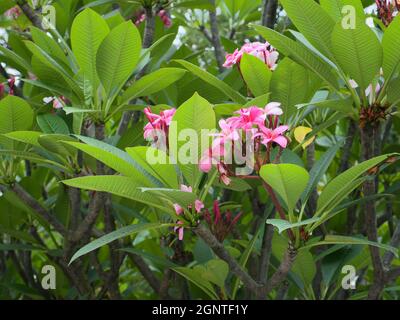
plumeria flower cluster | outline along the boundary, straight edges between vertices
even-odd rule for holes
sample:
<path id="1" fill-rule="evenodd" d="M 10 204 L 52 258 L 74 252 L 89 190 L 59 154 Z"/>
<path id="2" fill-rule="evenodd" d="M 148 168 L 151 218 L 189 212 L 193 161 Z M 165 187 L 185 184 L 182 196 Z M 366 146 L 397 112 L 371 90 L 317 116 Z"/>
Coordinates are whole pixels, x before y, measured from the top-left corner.
<path id="1" fill-rule="evenodd" d="M 172 21 L 167 11 L 163 9 L 156 14 L 160 17 L 160 18 L 166 28 L 170 28 L 172 25 Z M 141 12 L 135 22 L 135 25 L 138 26 L 147 19 L 145 13 Z"/>
<path id="2" fill-rule="evenodd" d="M 164 110 L 157 114 L 153 113 L 150 107 L 144 109 L 145 115 L 149 121 L 144 128 L 144 137 L 147 141 L 151 141 L 156 148 L 164 150 L 166 149 L 168 144 L 166 140 L 168 136 L 169 127 L 176 110 L 175 108 Z"/>
<path id="3" fill-rule="evenodd" d="M 233 216 L 232 212 L 228 210 L 224 213 L 221 213 L 220 206 L 218 200 L 215 200 L 213 204 L 213 212 L 211 215 L 208 209 L 206 208 L 203 216 L 211 231 L 218 240 L 222 243 L 232 230 L 239 220 L 241 216 L 241 212 L 235 216 Z"/>
<path id="4" fill-rule="evenodd" d="M 280 54 L 267 42 L 263 43 L 259 42 L 254 42 L 250 43 L 247 43 L 242 46 L 241 49 L 236 49 L 233 53 L 226 56 L 226 60 L 223 66 L 229 68 L 236 64 L 240 68 L 240 62 L 242 58 L 245 53 L 254 56 L 258 58 L 266 64 L 270 70 L 275 70 L 277 65 L 277 61 Z"/>
<path id="5" fill-rule="evenodd" d="M 174 232 L 178 232 L 178 238 L 179 240 L 183 240 L 184 234 L 184 225 L 183 227 L 184 222 L 180 220 L 176 223 L 179 225 L 174 228 Z M 197 199 L 194 204 L 195 212 L 199 214 L 204 207 L 204 206 L 203 202 Z M 180 216 L 184 214 L 184 209 L 178 204 L 174 204 L 174 208 L 177 215 Z M 181 185 L 180 191 L 192 193 L 192 187 L 184 185 Z M 190 206 L 186 209 L 192 210 L 192 206 Z"/>
<path id="6" fill-rule="evenodd" d="M 221 129 L 219 133 L 213 134 L 214 138 L 212 145 L 204 154 L 200 160 L 199 169 L 204 172 L 209 172 L 215 164 L 219 173 L 220 181 L 227 185 L 231 182 L 230 176 L 234 176 L 234 172 L 231 169 L 232 165 L 228 164 L 223 160 L 229 156 L 226 152 L 232 152 L 234 148 L 238 147 L 243 150 L 243 138 L 246 137 L 245 145 L 249 136 L 254 145 L 254 152 L 256 159 L 256 164 L 259 168 L 266 161 L 261 158 L 259 151 L 263 144 L 269 153 L 273 144 L 279 145 L 282 149 L 287 148 L 288 140 L 283 134 L 290 128 L 285 125 L 279 125 L 279 118 L 283 113 L 279 102 L 270 102 L 263 109 L 256 106 L 241 109 L 235 112 L 236 116 L 218 121 Z M 232 150 L 227 150 L 230 146 Z"/>
<path id="7" fill-rule="evenodd" d="M 377 7 L 378 15 L 381 20 L 386 27 L 392 22 L 394 18 L 400 11 L 400 0 L 375 0 L 376 2 Z"/>

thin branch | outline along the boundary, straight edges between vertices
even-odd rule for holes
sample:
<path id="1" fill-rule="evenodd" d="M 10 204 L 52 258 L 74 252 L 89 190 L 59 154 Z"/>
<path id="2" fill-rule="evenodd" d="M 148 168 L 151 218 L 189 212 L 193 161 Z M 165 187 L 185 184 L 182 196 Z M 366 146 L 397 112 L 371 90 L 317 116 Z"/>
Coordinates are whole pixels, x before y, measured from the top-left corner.
<path id="1" fill-rule="evenodd" d="M 43 30 L 42 21 L 42 17 L 36 13 L 28 3 L 26 0 L 16 0 L 16 2 L 21 9 L 25 15 L 31 22 L 34 26 L 38 28 Z"/>
<path id="2" fill-rule="evenodd" d="M 214 48 L 215 55 L 219 71 L 221 72 L 225 71 L 223 66 L 225 58 L 224 59 L 225 53 L 221 42 L 218 23 L 216 12 L 216 5 L 215 0 L 210 0 L 210 1 L 214 8 L 212 8 L 214 9 L 209 11 L 210 23 L 211 37 Z"/>
<path id="3" fill-rule="evenodd" d="M 262 286 L 249 276 L 249 275 L 228 252 L 220 242 L 216 238 L 206 227 L 200 224 L 193 230 L 197 235 L 204 240 L 207 245 L 212 249 L 217 256 L 223 260 L 228 263 L 231 272 L 237 276 L 243 283 L 245 287 L 251 291 L 256 294 Z"/>
<path id="4" fill-rule="evenodd" d="M 46 209 L 36 200 L 25 190 L 18 184 L 16 183 L 11 186 L 11 189 L 21 200 L 23 202 L 36 212 L 53 227 L 57 231 L 62 235 L 66 235 L 66 230 L 63 224 L 53 215 Z"/>
<path id="5" fill-rule="evenodd" d="M 264 0 L 263 4 L 263 8 L 262 19 L 261 21 L 262 25 L 267 27 L 273 29 L 276 21 L 278 5 L 278 0 Z"/>

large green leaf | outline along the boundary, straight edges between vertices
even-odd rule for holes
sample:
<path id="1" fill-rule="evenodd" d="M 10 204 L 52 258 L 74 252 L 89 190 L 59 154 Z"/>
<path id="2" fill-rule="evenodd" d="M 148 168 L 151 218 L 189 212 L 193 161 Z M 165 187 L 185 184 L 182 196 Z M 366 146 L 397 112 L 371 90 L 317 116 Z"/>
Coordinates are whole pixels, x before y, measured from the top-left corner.
<path id="1" fill-rule="evenodd" d="M 176 61 L 202 80 L 208 83 L 223 93 L 233 101 L 242 104 L 246 103 L 246 98 L 239 93 L 226 83 L 218 78 L 197 66 L 191 63 L 184 60 L 176 60 Z"/>
<path id="2" fill-rule="evenodd" d="M 125 91 L 121 99 L 121 104 L 127 104 L 131 100 L 135 98 L 142 97 L 146 97 L 150 95 L 160 91 L 166 88 L 178 80 L 181 79 L 186 72 L 185 70 L 177 68 L 163 68 L 143 77 L 137 81 L 130 87 Z"/>
<path id="3" fill-rule="evenodd" d="M 307 86 L 308 88 L 308 73 L 306 69 L 288 58 L 286 58 L 279 63 L 278 67 L 272 76 L 270 85 L 271 89 L 271 101 L 279 101 L 282 105 L 284 113 L 282 117 L 284 123 L 286 123 L 297 110 L 295 105 L 305 101 Z"/>
<path id="4" fill-rule="evenodd" d="M 164 212 L 169 210 L 161 201 L 155 201 L 155 198 L 151 194 L 143 192 L 140 189 L 142 186 L 138 180 L 134 178 L 121 176 L 114 176 L 111 175 L 107 176 L 89 176 L 76 178 L 62 181 L 65 184 L 74 187 L 86 190 L 90 190 L 102 192 L 106 192 L 142 203 L 165 211 Z M 171 208 L 170 212 L 173 213 Z"/>
<path id="5" fill-rule="evenodd" d="M 154 176 L 145 170 L 139 162 L 135 159 L 131 157 L 127 153 L 120 149 L 104 142 L 85 136 L 77 135 L 75 136 L 85 143 L 93 147 L 98 149 L 98 153 L 101 155 L 104 151 L 113 155 L 119 158 L 136 169 L 140 174 L 144 176 L 155 186 L 162 187 L 163 183 Z M 112 163 L 108 162 L 110 158 L 108 156 L 108 159 L 104 158 L 99 161 L 106 161 L 109 163 L 108 165 L 112 166 Z M 90 152 L 96 152 L 92 148 Z M 93 154 L 94 158 L 98 156 Z M 85 149 L 88 151 L 90 149 Z"/>
<path id="6" fill-rule="evenodd" d="M 215 114 L 211 104 L 196 93 L 188 100 L 178 108 L 173 118 L 169 133 L 170 154 L 174 160 L 178 162 L 180 168 L 189 184 L 194 187 L 202 173 L 198 168 L 198 161 L 204 152 L 202 140 L 210 138 L 208 136 L 202 137 L 202 129 L 214 129 L 216 121 Z M 186 133 L 190 133 L 194 135 L 189 137 L 189 141 L 186 141 L 187 138 Z M 183 161 L 185 156 L 187 156 L 187 161 Z"/>
<path id="7" fill-rule="evenodd" d="M 399 56 L 400 48 L 400 16 L 397 16 L 391 23 L 385 32 L 382 40 L 383 52 L 383 69 L 384 73 L 385 81 L 387 81 L 392 77 L 395 72 L 399 70 L 400 62 L 400 54 Z"/>
<path id="8" fill-rule="evenodd" d="M 297 28 L 310 42 L 317 49 L 323 54 L 329 58 L 332 57 L 331 48 L 331 35 L 336 22 L 313 0 L 303 0 L 299 1 L 287 0 L 281 0 L 281 4 L 282 4 L 289 17 L 293 22 Z"/>
<path id="9" fill-rule="evenodd" d="M 265 63 L 256 57 L 246 54 L 245 53 L 241 60 L 240 64 L 240 68 L 244 79 L 246 83 L 252 94 L 256 97 L 263 95 L 268 93 L 269 89 L 270 79 L 271 81 L 272 72 Z"/>
<path id="10" fill-rule="evenodd" d="M 82 151 L 107 165 L 107 166 L 128 177 L 136 178 L 143 186 L 155 186 L 145 176 L 130 163 L 126 161 L 114 153 L 107 151 L 95 146 L 87 144 L 74 142 L 63 142 L 74 147 Z"/>
<path id="11" fill-rule="evenodd" d="M 114 241 L 118 239 L 132 235 L 140 232 L 145 231 L 163 228 L 172 226 L 172 224 L 150 223 L 145 224 L 133 225 L 123 227 L 105 235 L 91 242 L 78 250 L 72 257 L 69 263 L 70 264 L 77 259 L 82 256 Z"/>
<path id="12" fill-rule="evenodd" d="M 358 83 L 364 91 L 369 86 L 374 78 L 378 74 L 382 64 L 382 47 L 374 32 L 367 26 L 363 23 L 358 23 L 354 29 L 344 29 L 341 22 L 338 22 L 332 34 L 332 50 L 340 66 L 344 72 Z"/>
<path id="13" fill-rule="evenodd" d="M 306 248 L 308 248 L 321 245 L 334 244 L 357 245 L 368 245 L 377 247 L 392 252 L 397 258 L 399 255 L 399 249 L 391 246 L 375 242 L 370 241 L 366 239 L 353 237 L 333 235 L 326 235 L 323 241 L 318 242 L 307 245 Z"/>
<path id="14" fill-rule="evenodd" d="M 129 155 L 142 167 L 153 176 L 161 181 L 167 186 L 177 189 L 178 187 L 178 178 L 175 165 L 169 163 L 169 157 L 164 151 L 150 147 L 137 146 L 139 147 L 127 148 L 126 150 Z"/>
<path id="15" fill-rule="evenodd" d="M 352 184 L 366 172 L 372 168 L 382 163 L 390 157 L 397 155 L 398 154 L 389 154 L 380 156 L 374 158 L 363 162 L 349 169 L 343 173 L 336 177 L 325 187 L 320 196 L 318 200 L 317 207 L 317 213 L 321 213 L 332 203 L 337 203 L 337 199 L 339 195 L 342 195 L 342 191 L 348 186 Z M 350 189 L 349 193 L 352 191 Z"/>
<path id="16" fill-rule="evenodd" d="M 343 145 L 343 143 L 337 143 L 323 154 L 321 158 L 315 163 L 310 172 L 310 179 L 304 192 L 302 195 L 302 201 L 305 202 L 310 196 L 315 188 L 317 188 L 318 183 L 326 172 L 336 155 L 338 151 Z"/>
<path id="17" fill-rule="evenodd" d="M 60 117 L 54 114 L 43 114 L 38 116 L 37 117 L 37 122 L 40 128 L 44 133 L 53 134 L 63 134 L 67 135 L 70 133 L 67 125 L 64 120 Z"/>
<path id="18" fill-rule="evenodd" d="M 30 129 L 33 123 L 34 112 L 28 103 L 24 100 L 18 97 L 14 96 L 8 96 L 0 101 L 0 134 L 8 133 L 13 131 L 26 130 Z M 4 147 L 12 150 L 14 146 L 14 142 L 0 135 L 0 144 Z"/>
<path id="19" fill-rule="evenodd" d="M 296 259 L 291 269 L 291 271 L 300 277 L 305 287 L 307 287 L 311 285 L 317 271 L 313 256 L 312 255 L 309 250 L 300 250 L 297 255 Z"/>
<path id="20" fill-rule="evenodd" d="M 279 195 L 285 202 L 288 208 L 289 212 L 292 212 L 296 205 L 296 204 L 307 185 L 309 180 L 309 173 L 303 168 L 293 164 L 268 164 L 263 166 L 260 171 L 260 175 L 264 181 L 270 185 Z"/>
<path id="21" fill-rule="evenodd" d="M 315 53 L 307 48 L 307 47 L 273 30 L 261 26 L 253 25 L 256 30 L 275 47 L 285 55 L 313 72 L 329 85 L 335 89 L 338 89 L 338 82 L 336 77 L 332 70 L 331 66 Z"/>
<path id="22" fill-rule="evenodd" d="M 62 65 L 68 66 L 69 64 L 68 60 L 66 56 L 61 48 L 53 38 L 52 38 L 47 34 L 41 30 L 33 26 L 30 29 L 33 41 L 41 48 L 45 51 Z"/>
<path id="23" fill-rule="evenodd" d="M 295 228 L 306 225 L 316 222 L 321 219 L 319 218 L 321 217 L 316 217 L 294 223 L 290 223 L 289 221 L 281 219 L 267 219 L 265 223 L 270 224 L 277 228 L 279 233 L 281 233 L 286 230 L 289 229 Z"/>
<path id="24" fill-rule="evenodd" d="M 319 0 L 320 4 L 323 9 L 330 15 L 332 19 L 336 22 L 342 19 L 349 14 L 349 11 L 342 9 L 346 6 L 350 6 L 355 9 L 356 14 L 356 18 L 362 20 L 360 21 L 365 21 L 365 16 L 363 4 L 360 0 Z"/>
<path id="25" fill-rule="evenodd" d="M 96 71 L 96 60 L 97 52 L 102 42 L 109 32 L 109 27 L 102 17 L 94 11 L 90 9 L 86 9 L 77 15 L 73 22 L 71 30 L 71 43 L 72 49 L 81 69 L 88 78 L 94 90 L 97 90 L 98 82 L 98 77 Z"/>
<path id="26" fill-rule="evenodd" d="M 96 60 L 96 67 L 99 78 L 105 90 L 107 97 L 110 98 L 114 97 L 132 74 L 139 59 L 141 51 L 141 37 L 139 32 L 131 21 L 127 21 L 114 28 L 102 42 L 98 50 Z"/>

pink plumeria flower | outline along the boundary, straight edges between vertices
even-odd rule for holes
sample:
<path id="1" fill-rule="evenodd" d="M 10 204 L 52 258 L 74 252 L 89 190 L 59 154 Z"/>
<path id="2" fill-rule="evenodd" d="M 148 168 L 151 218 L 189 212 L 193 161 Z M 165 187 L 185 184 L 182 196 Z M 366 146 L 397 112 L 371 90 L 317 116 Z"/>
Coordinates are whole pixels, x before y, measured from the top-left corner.
<path id="1" fill-rule="evenodd" d="M 232 128 L 236 129 L 240 129 L 247 130 L 251 129 L 255 126 L 261 126 L 264 124 L 266 116 L 264 110 L 261 109 L 255 106 L 252 106 L 246 109 L 241 109 L 234 113 L 239 114 L 239 117 L 233 117 L 228 119 L 227 122 Z"/>
<path id="2" fill-rule="evenodd" d="M 262 61 L 267 65 L 269 69 L 274 70 L 277 65 L 276 63 L 280 54 L 267 42 L 265 43 L 257 42 L 248 43 L 244 44 L 240 50 L 236 49 L 233 53 L 226 56 L 226 60 L 223 66 L 229 68 L 236 64 L 239 64 L 242 58 L 245 53 L 256 57 Z"/>
<path id="3" fill-rule="evenodd" d="M 265 106 L 264 111 L 267 116 L 270 115 L 275 115 L 279 116 L 283 114 L 283 110 L 280 108 L 281 104 L 282 103 L 274 102 L 270 102 Z"/>
<path id="4" fill-rule="evenodd" d="M 282 148 L 286 148 L 288 143 L 287 138 L 282 135 L 282 134 L 286 132 L 289 128 L 288 126 L 284 125 L 285 126 L 280 126 L 275 129 L 271 130 L 271 129 L 265 127 L 261 127 L 261 132 L 256 134 L 255 134 L 254 138 L 261 136 L 262 140 L 260 141 L 266 146 L 271 143 L 274 142 L 281 146 Z"/>
<path id="5" fill-rule="evenodd" d="M 175 226 L 174 228 L 174 232 L 178 232 L 178 238 L 181 242 L 183 240 L 184 236 L 184 227 L 182 226 Z M 179 225 L 183 225 L 183 222 L 182 221 L 178 221 L 177 224 Z"/>
<path id="6" fill-rule="evenodd" d="M 151 109 L 152 108 L 148 107 L 143 110 L 149 122 L 144 128 L 144 138 L 147 140 L 153 141 L 161 135 L 166 137 L 168 133 L 168 129 L 174 115 L 176 111 L 174 108 L 162 111 L 161 111 L 159 115 L 152 113 Z"/>

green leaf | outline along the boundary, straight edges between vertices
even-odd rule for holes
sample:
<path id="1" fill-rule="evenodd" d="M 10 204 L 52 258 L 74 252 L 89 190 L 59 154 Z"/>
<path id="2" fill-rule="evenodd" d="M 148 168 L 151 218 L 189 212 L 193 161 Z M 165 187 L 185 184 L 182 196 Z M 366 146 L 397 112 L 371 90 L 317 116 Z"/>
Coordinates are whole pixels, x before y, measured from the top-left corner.
<path id="1" fill-rule="evenodd" d="M 360 0 L 320 0 L 320 5 L 331 17 L 336 22 L 342 19 L 346 15 L 348 15 L 348 11 L 342 12 L 344 6 L 350 6 L 356 10 L 356 18 L 362 20 L 360 21 L 365 21 L 365 16 L 364 9 L 363 5 Z"/>
<path id="2" fill-rule="evenodd" d="M 121 158 L 117 155 L 107 151 L 95 146 L 87 144 L 75 142 L 63 142 L 82 151 L 100 161 L 109 167 L 124 175 L 128 177 L 136 178 L 141 185 L 149 187 L 153 185 L 145 176 L 130 163 Z"/>
<path id="3" fill-rule="evenodd" d="M 312 71 L 333 88 L 338 90 L 338 82 L 336 76 L 332 71 L 332 67 L 323 60 L 323 59 L 303 45 L 273 30 L 261 26 L 253 25 L 257 32 L 270 42 L 271 44 L 285 55 L 298 63 L 304 67 Z"/>
<path id="4" fill-rule="evenodd" d="M 324 153 L 320 159 L 315 163 L 310 172 L 310 179 L 304 192 L 302 195 L 302 202 L 306 202 L 316 187 L 323 176 L 326 172 L 336 155 L 338 151 L 343 145 L 343 143 L 337 143 Z"/>
<path id="5" fill-rule="evenodd" d="M 105 235 L 91 242 L 78 250 L 72 257 L 69 263 L 70 264 L 77 259 L 82 256 L 97 249 L 114 241 L 118 239 L 132 235 L 140 232 L 145 231 L 163 228 L 173 226 L 173 224 L 148 223 L 147 223 L 146 224 L 132 225 L 123 227 Z"/>
<path id="6" fill-rule="evenodd" d="M 24 100 L 18 97 L 9 95 L 0 101 L 0 135 L 6 133 L 22 130 L 26 130 L 30 129 L 33 123 L 34 112 L 28 103 Z M 0 136 L 0 144 L 6 148 L 13 149 L 14 147 L 14 142 L 4 137 Z"/>
<path id="7" fill-rule="evenodd" d="M 97 149 L 97 151 L 94 149 L 90 149 L 91 152 L 98 152 L 98 155 L 92 154 L 95 158 L 99 157 L 105 161 L 111 166 L 114 165 L 109 161 L 110 157 L 105 155 L 104 156 L 104 152 L 110 153 L 115 156 L 121 159 L 131 166 L 149 181 L 154 185 L 159 187 L 163 186 L 162 182 L 154 176 L 145 170 L 141 164 L 133 158 L 127 153 L 118 148 L 101 141 L 89 137 L 78 135 L 74 135 L 79 139 L 85 143 Z M 126 167 L 124 170 L 126 174 L 128 169 Z M 89 151 L 89 149 L 85 150 Z"/>
<path id="8" fill-rule="evenodd" d="M 263 166 L 260 171 L 260 175 L 264 181 L 270 185 L 279 195 L 285 202 L 288 207 L 289 212 L 292 212 L 296 205 L 296 204 L 307 185 L 309 180 L 309 173 L 303 168 L 293 164 L 268 164 Z"/>
<path id="9" fill-rule="evenodd" d="M 306 89 L 308 86 L 308 73 L 306 69 L 300 65 L 289 59 L 285 58 L 279 63 L 277 68 L 272 75 L 270 87 L 271 87 L 271 101 L 279 101 L 282 105 L 283 112 L 282 120 L 285 124 L 297 110 L 295 105 L 304 101 L 306 96 Z"/>
<path id="10" fill-rule="evenodd" d="M 208 139 L 209 136 L 202 137 L 202 129 L 214 129 L 216 121 L 215 114 L 211 104 L 196 93 L 178 108 L 172 120 L 169 132 L 170 154 L 174 160 L 179 162 L 179 166 L 190 186 L 195 186 L 202 174 L 198 168 L 198 161 L 204 152 L 203 143 L 199 143 L 204 139 Z M 186 141 L 187 136 L 179 137 L 189 128 L 191 133 L 196 134 L 196 137 L 189 136 L 189 141 Z M 187 156 L 186 163 L 183 162 L 185 156 Z"/>
<path id="11" fill-rule="evenodd" d="M 87 76 L 92 86 L 93 90 L 97 90 L 99 80 L 96 71 L 96 62 L 97 52 L 102 42 L 110 31 L 108 25 L 100 15 L 91 9 L 86 9 L 77 15 L 73 22 L 71 30 L 71 44 L 73 52 L 81 69 Z"/>
<path id="12" fill-rule="evenodd" d="M 44 166 L 44 167 L 48 167 L 53 169 L 62 170 L 60 171 L 71 173 L 70 169 L 57 162 L 43 158 L 34 153 L 30 152 L 11 150 L 1 150 L 0 148 L 0 155 L 6 155 L 21 159 L 28 160 L 34 163 L 40 164 Z"/>
<path id="13" fill-rule="evenodd" d="M 99 78 L 105 90 L 107 97 L 112 100 L 132 74 L 139 59 L 141 51 L 141 37 L 139 32 L 131 21 L 127 21 L 114 28 L 103 41 L 98 49 L 96 61 L 96 67 Z"/>
<path id="14" fill-rule="evenodd" d="M 14 52 L 8 49 L 1 45 L 0 46 L 0 51 L 4 56 L 12 61 L 25 70 L 29 71 L 32 69 L 29 63 L 19 56 Z"/>
<path id="15" fill-rule="evenodd" d="M 179 204 L 180 206 L 185 208 L 191 205 L 196 201 L 197 197 L 194 193 L 190 192 L 181 191 L 181 190 L 162 188 L 140 188 L 141 191 L 145 193 L 149 193 L 154 195 L 158 198 L 169 200 L 170 202 Z"/>
<path id="16" fill-rule="evenodd" d="M 198 287 L 204 292 L 212 299 L 214 300 L 218 300 L 218 296 L 215 291 L 212 284 L 208 281 L 202 278 L 200 273 L 199 270 L 195 270 L 187 267 L 176 267 L 171 269 L 175 271 L 175 272 L 179 274 L 194 284 Z"/>
<path id="17" fill-rule="evenodd" d="M 23 41 L 27 47 L 38 60 L 44 65 L 55 72 L 59 74 L 72 90 L 74 93 L 80 97 L 82 96 L 82 92 L 80 88 L 72 76 L 71 70 L 66 66 L 59 63 L 53 58 L 44 50 L 40 47 L 34 43 L 30 41 Z"/>
<path id="18" fill-rule="evenodd" d="M 355 115 L 356 111 L 353 107 L 353 101 L 350 97 L 346 99 L 332 99 L 306 103 L 296 105 L 297 109 L 303 108 L 309 106 L 314 106 L 318 108 L 324 109 L 327 108 L 350 116 Z"/>
<path id="19" fill-rule="evenodd" d="M 303 248 L 308 248 L 321 245 L 334 244 L 357 245 L 368 245 L 373 246 L 384 249 L 384 250 L 392 252 L 396 257 L 399 257 L 399 251 L 397 248 L 387 245 L 375 242 L 370 241 L 366 239 L 353 237 L 333 235 L 329 235 L 325 236 L 324 240 L 319 242 L 313 243 Z"/>
<path id="20" fill-rule="evenodd" d="M 286 230 L 289 229 L 295 228 L 313 223 L 318 221 L 322 218 L 318 217 L 315 217 L 294 223 L 290 223 L 289 221 L 281 219 L 267 219 L 265 223 L 270 224 L 277 228 L 279 233 L 281 233 Z"/>
<path id="21" fill-rule="evenodd" d="M 383 51 L 383 69 L 385 81 L 389 81 L 395 73 L 395 72 L 399 70 L 400 62 L 400 58 L 399 54 L 400 50 L 400 16 L 396 16 L 389 26 L 386 30 L 383 37 L 382 41 Z"/>
<path id="22" fill-rule="evenodd" d="M 355 29 L 344 29 L 341 22 L 338 22 L 332 34 L 332 50 L 340 66 L 345 73 L 357 82 L 364 91 L 367 88 L 378 73 L 382 64 L 382 48 L 380 43 L 374 32 L 362 22 L 358 24 Z"/>
<path id="23" fill-rule="evenodd" d="M 127 104 L 131 100 L 135 98 L 141 97 L 145 97 L 149 96 L 166 88 L 183 77 L 186 72 L 185 70 L 177 68 L 163 68 L 143 77 L 137 81 L 130 87 L 125 91 L 121 99 L 122 102 L 119 104 Z"/>
<path id="24" fill-rule="evenodd" d="M 320 195 L 318 199 L 317 208 L 317 214 L 324 212 L 327 207 L 332 203 L 337 203 L 337 199 L 339 195 L 341 195 L 342 190 L 351 184 L 367 171 L 376 166 L 382 163 L 389 158 L 398 154 L 387 154 L 363 162 L 349 169 L 332 180 L 324 189 Z M 347 191 L 350 193 L 352 190 Z"/>
<path id="25" fill-rule="evenodd" d="M 64 120 L 60 117 L 54 114 L 43 114 L 38 116 L 37 117 L 37 122 L 40 128 L 44 133 L 53 134 L 61 134 L 68 135 L 70 132 L 68 127 Z"/>
<path id="26" fill-rule="evenodd" d="M 225 281 L 229 273 L 229 269 L 228 265 L 225 261 L 218 259 L 214 259 L 209 261 L 202 265 L 196 265 L 193 269 L 201 275 L 205 279 L 216 285 L 221 288 L 224 288 Z"/>
<path id="27" fill-rule="evenodd" d="M 165 186 L 168 186 L 175 189 L 178 189 L 178 182 L 177 169 L 175 165 L 169 163 L 169 157 L 164 151 L 150 147 L 137 146 L 139 147 L 127 148 L 126 150 L 129 155 L 145 170 L 154 177 L 163 182 Z"/>
<path id="28" fill-rule="evenodd" d="M 327 57 L 332 57 L 331 48 L 331 35 L 336 22 L 313 0 L 304 0 L 300 1 L 286 0 L 280 0 L 287 14 L 299 31 L 309 40 L 311 44 Z"/>
<path id="29" fill-rule="evenodd" d="M 65 54 L 61 48 L 53 38 L 52 38 L 47 34 L 41 30 L 33 26 L 30 29 L 33 41 L 41 48 L 61 64 L 67 66 L 69 65 L 69 62 Z"/>
<path id="30" fill-rule="evenodd" d="M 142 186 L 137 179 L 123 176 L 110 176 L 89 176 L 76 178 L 62 181 L 65 184 L 74 187 L 86 190 L 90 190 L 102 192 L 107 192 L 115 195 L 133 200 L 159 209 L 165 212 L 169 210 L 174 215 L 174 211 L 168 209 L 165 204 L 160 201 L 155 201 L 154 196 L 151 195 L 140 190 Z"/>
<path id="31" fill-rule="evenodd" d="M 257 97 L 268 93 L 269 89 L 270 79 L 271 81 L 272 72 L 265 63 L 256 57 L 245 53 L 241 60 L 240 65 L 240 69 L 242 73 L 244 79 L 248 87 L 255 97 Z"/>
<path id="32" fill-rule="evenodd" d="M 304 287 L 307 287 L 311 285 L 317 271 L 315 262 L 314 261 L 312 254 L 307 250 L 300 250 L 293 265 L 291 269 L 291 271 L 300 277 L 304 285 Z"/>
<path id="33" fill-rule="evenodd" d="M 246 98 L 244 97 L 230 86 L 229 85 L 208 72 L 193 64 L 184 60 L 174 60 L 180 64 L 202 80 L 208 83 L 223 93 L 233 101 L 242 104 L 246 104 Z"/>

